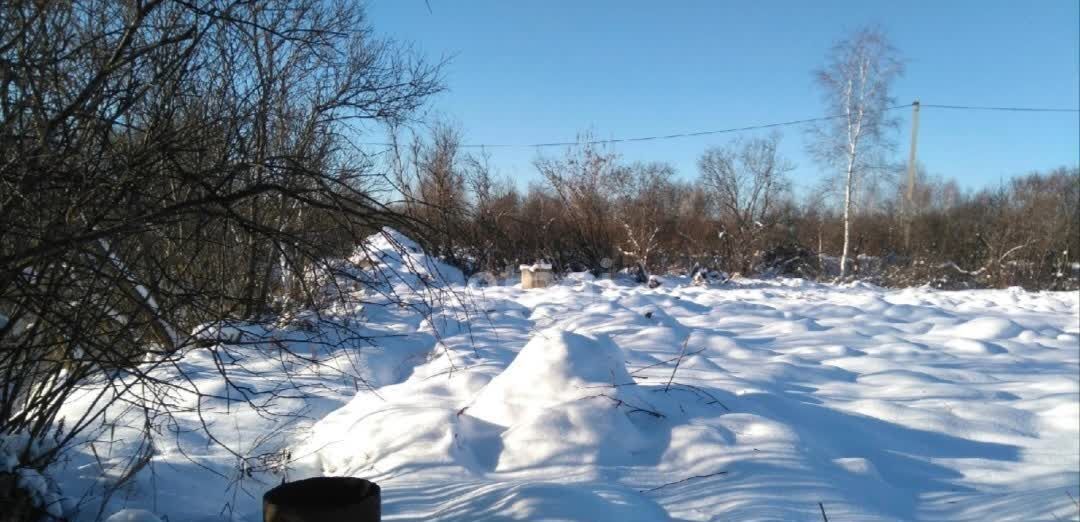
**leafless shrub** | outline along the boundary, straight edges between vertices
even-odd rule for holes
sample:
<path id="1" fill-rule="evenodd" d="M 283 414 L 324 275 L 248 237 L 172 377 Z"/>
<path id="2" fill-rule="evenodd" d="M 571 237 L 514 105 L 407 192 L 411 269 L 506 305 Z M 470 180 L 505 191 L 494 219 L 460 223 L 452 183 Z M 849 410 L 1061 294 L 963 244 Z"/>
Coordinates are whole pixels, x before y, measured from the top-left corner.
<path id="1" fill-rule="evenodd" d="M 729 243 L 730 260 L 735 271 L 747 274 L 751 272 L 757 254 L 762 251 L 770 233 L 777 224 L 778 218 L 775 207 L 786 194 L 789 184 L 785 175 L 795 167 L 778 152 L 779 135 L 774 134 L 767 138 L 757 138 L 746 141 L 736 140 L 726 146 L 712 148 L 706 151 L 698 161 L 702 184 L 710 190 L 718 208 L 719 218 L 724 225 L 725 239 Z"/>
<path id="2" fill-rule="evenodd" d="M 184 383 L 154 382 L 154 370 L 173 366 L 188 348 L 221 346 L 198 333 L 235 321 L 261 321 L 273 314 L 313 307 L 320 300 L 306 275 L 326 258 L 342 257 L 362 238 L 387 224 L 407 228 L 414 222 L 373 194 L 386 180 L 367 153 L 346 139 L 360 121 L 394 124 L 407 121 L 429 95 L 439 90 L 438 66 L 414 60 L 393 44 L 372 37 L 358 3 L 311 0 L 274 0 L 254 3 L 218 0 L 114 2 L 110 0 L 14 1 L 0 6 L 0 222 L 0 405 L 0 433 L 20 433 L 38 441 L 55 434 L 60 406 L 77 390 L 97 390 L 98 400 L 82 419 L 68 419 L 53 449 L 26 456 L 25 466 L 43 467 L 98 421 L 106 407 L 133 399 L 132 390 L 143 389 L 138 399 L 161 405 L 170 388 L 197 391 Z M 230 365 L 226 357 L 220 368 L 226 379 Z"/>

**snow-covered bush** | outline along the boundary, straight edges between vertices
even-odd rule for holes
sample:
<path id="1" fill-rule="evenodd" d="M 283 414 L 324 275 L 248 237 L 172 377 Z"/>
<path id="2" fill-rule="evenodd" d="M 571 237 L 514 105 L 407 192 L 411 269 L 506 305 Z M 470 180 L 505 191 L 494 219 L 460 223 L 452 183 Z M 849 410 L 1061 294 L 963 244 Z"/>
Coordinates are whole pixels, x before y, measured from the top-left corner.
<path id="1" fill-rule="evenodd" d="M 473 288 L 486 288 L 498 286 L 498 281 L 496 277 L 489 272 L 479 272 L 469 277 L 467 284 L 468 287 Z"/>
<path id="2" fill-rule="evenodd" d="M 48 459 L 41 459 L 54 448 L 38 439 L 29 437 L 22 433 L 0 435 L 0 519 L 13 522 L 32 522 L 60 520 L 72 511 L 72 502 L 64 497 L 59 487 L 48 475 Z"/>
<path id="3" fill-rule="evenodd" d="M 699 286 L 706 286 L 722 284 L 730 279 L 730 276 L 724 272 L 705 268 L 697 268 L 691 275 L 691 280 L 694 285 Z"/>

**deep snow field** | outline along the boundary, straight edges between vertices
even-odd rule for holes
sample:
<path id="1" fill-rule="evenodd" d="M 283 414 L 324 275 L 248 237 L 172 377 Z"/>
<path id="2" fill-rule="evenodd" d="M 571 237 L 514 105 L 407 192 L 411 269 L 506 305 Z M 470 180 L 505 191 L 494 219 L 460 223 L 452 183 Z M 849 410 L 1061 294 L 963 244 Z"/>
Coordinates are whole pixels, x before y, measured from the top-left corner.
<path id="1" fill-rule="evenodd" d="M 950 292 L 927 289 L 888 290 L 861 284 L 834 286 L 789 279 L 735 281 L 711 287 L 691 286 L 686 278 L 667 278 L 659 289 L 573 274 L 547 290 L 521 290 L 520 285 L 474 288 L 458 283 L 426 297 L 439 300 L 429 316 L 366 294 L 364 308 L 337 311 L 361 319 L 378 343 L 340 348 L 309 347 L 319 364 L 287 368 L 264 348 L 227 347 L 237 386 L 280 391 L 269 408 L 304 415 L 293 422 L 256 413 L 243 404 L 202 400 L 202 421 L 194 410 L 158 427 L 149 463 L 101 507 L 102 488 L 124 472 L 124 457 L 140 449 L 121 429 L 99 437 L 94 448 L 104 467 L 84 449 L 72 454 L 56 475 L 63 492 L 79 502 L 80 521 L 128 508 L 149 510 L 166 521 L 261 520 L 261 493 L 283 481 L 318 475 L 360 475 L 382 485 L 384 520 L 821 520 L 823 508 L 830 520 L 1077 520 L 1080 512 L 1080 415 L 1080 305 L 1077 294 L 1007 290 Z M 194 350 L 179 365 L 200 390 L 228 394 L 208 350 Z M 328 370 L 336 365 L 354 365 L 371 387 Z M 309 331 L 266 331 L 287 343 L 302 344 Z M 212 434 L 237 454 L 224 450 L 203 432 L 203 420 Z M 175 397 L 177 407 L 193 407 L 193 395 Z M 76 402 L 67 407 L 73 415 L 87 406 Z M 409 295 L 403 278 L 396 291 Z M 434 263 L 421 258 L 417 270 Z"/>

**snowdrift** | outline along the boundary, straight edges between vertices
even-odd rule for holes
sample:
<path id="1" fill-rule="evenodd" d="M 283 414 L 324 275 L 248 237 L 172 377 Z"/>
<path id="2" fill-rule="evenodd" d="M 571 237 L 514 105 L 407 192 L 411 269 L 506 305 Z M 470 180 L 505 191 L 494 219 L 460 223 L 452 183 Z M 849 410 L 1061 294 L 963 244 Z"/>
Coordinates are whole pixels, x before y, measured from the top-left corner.
<path id="1" fill-rule="evenodd" d="M 135 452 L 141 411 L 104 446 L 72 452 L 68 465 L 55 476 L 65 497 L 80 498 L 77 520 L 93 520 L 101 501 L 104 515 L 182 520 L 259 520 L 259 494 L 280 482 L 319 474 L 372 478 L 383 487 L 383 515 L 389 520 L 818 520 L 822 504 L 832 520 L 1049 520 L 1074 518 L 1080 471 L 1080 295 L 1018 290 L 945 292 L 922 288 L 893 291 L 862 283 L 837 286 L 783 278 L 694 285 L 690 277 L 671 276 L 659 288 L 574 276 L 548 288 L 526 292 L 515 286 L 467 287 L 459 274 L 395 231 L 386 229 L 368 239 L 342 266 L 383 285 L 356 293 L 355 306 L 334 310 L 334 317 L 361 325 L 365 343 L 327 330 L 261 325 L 228 325 L 215 336 L 268 336 L 311 354 L 312 364 L 293 363 L 289 380 L 267 346 L 222 342 L 239 369 L 233 385 L 272 395 L 276 417 L 263 417 L 245 405 L 220 399 L 230 389 L 216 372 L 221 360 L 200 349 L 153 375 L 163 381 L 180 380 L 180 370 L 208 397 L 181 393 L 171 398 L 181 411 L 155 437 L 152 458 L 116 496 L 104 494 Z M 80 415 L 88 406 L 75 400 L 61 414 Z M 211 441 L 205 430 L 238 451 L 230 454 Z M 109 419 L 126 419 L 131 412 L 110 411 Z"/>
<path id="2" fill-rule="evenodd" d="M 374 401 L 368 396 L 358 396 L 354 401 L 314 426 L 312 442 L 300 452 L 318 455 L 314 464 L 332 469 L 308 469 L 308 473 L 352 474 L 377 461 L 382 469 L 414 464 L 459 466 L 471 473 L 527 469 L 532 466 L 581 466 L 607 461 L 614 463 L 647 445 L 647 440 L 630 419 L 633 414 L 653 415 L 646 400 L 632 384 L 621 350 L 605 337 L 584 336 L 556 329 L 536 333 L 505 370 L 478 389 L 474 400 L 462 407 L 447 403 L 438 385 L 400 386 L 387 388 L 384 395 L 391 405 Z M 357 451 L 367 458 L 356 462 Z"/>
<path id="3" fill-rule="evenodd" d="M 461 271 L 427 254 L 416 241 L 390 227 L 383 227 L 380 232 L 371 235 L 355 250 L 349 260 L 353 265 L 362 267 L 373 275 L 383 279 L 392 284 L 402 283 L 412 287 L 419 287 L 423 284 L 444 285 L 464 285 L 465 279 Z"/>
<path id="4" fill-rule="evenodd" d="M 560 465 L 577 466 L 593 464 L 606 459 L 614 463 L 648 444 L 631 420 L 629 415 L 647 413 L 648 403 L 636 387 L 625 366 L 623 352 L 606 337 L 595 338 L 554 329 L 537 333 L 521 351 L 510 365 L 484 388 L 466 411 L 480 420 L 507 428 L 501 437 L 503 449 L 495 470 L 507 471 L 539 465 Z"/>

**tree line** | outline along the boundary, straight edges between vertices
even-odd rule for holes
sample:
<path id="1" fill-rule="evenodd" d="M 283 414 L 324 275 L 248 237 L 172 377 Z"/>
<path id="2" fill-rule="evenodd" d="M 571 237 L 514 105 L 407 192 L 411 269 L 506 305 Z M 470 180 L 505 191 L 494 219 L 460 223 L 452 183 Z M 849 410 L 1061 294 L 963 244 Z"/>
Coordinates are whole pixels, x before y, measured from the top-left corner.
<path id="1" fill-rule="evenodd" d="M 918 165 L 911 203 L 907 203 L 906 165 L 883 167 L 848 187 L 845 179 L 830 179 L 797 194 L 788 177 L 795 165 L 779 152 L 780 135 L 741 137 L 703 151 L 698 158 L 696 176 L 677 176 L 674 167 L 662 162 L 625 162 L 617 153 L 583 137 L 580 145 L 567 147 L 561 154 L 539 156 L 532 164 L 542 180 L 522 189 L 511 179 L 497 176 L 486 157 L 463 152 L 459 130 L 442 124 L 426 137 L 414 137 L 408 147 L 395 148 L 394 168 L 404 197 L 399 209 L 417 220 L 434 226 L 422 238 L 429 250 L 469 272 L 502 273 L 538 259 L 550 260 L 557 270 L 607 272 L 602 260 L 611 259 L 616 270 L 641 267 L 646 273 L 689 272 L 698 267 L 747 276 L 785 275 L 824 280 L 859 279 L 890 286 L 932 285 L 940 288 L 1023 287 L 1034 289 L 1076 289 L 1080 272 L 1080 168 L 1067 167 L 1015 177 L 997 186 L 965 191 L 953 180 L 930 175 Z M 840 272 L 845 242 L 850 248 L 845 275 Z"/>

